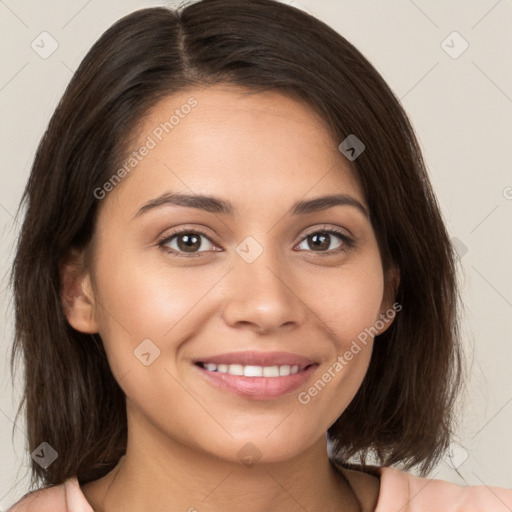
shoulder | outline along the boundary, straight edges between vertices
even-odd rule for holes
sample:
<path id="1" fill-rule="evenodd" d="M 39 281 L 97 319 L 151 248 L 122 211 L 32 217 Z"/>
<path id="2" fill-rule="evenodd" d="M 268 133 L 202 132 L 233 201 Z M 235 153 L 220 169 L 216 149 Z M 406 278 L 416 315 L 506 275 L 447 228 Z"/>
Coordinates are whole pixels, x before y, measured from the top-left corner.
<path id="1" fill-rule="evenodd" d="M 357 464 L 339 464 L 333 461 L 349 482 L 361 504 L 363 512 L 429 512 L 443 510 L 443 512 L 480 512 L 484 511 L 501 512 L 512 512 L 512 489 L 496 487 L 486 485 L 462 486 L 438 479 L 424 478 L 394 468 L 369 465 L 363 467 Z"/>
<path id="2" fill-rule="evenodd" d="M 30 512 L 34 511 L 43 512 L 67 512 L 65 490 L 63 484 L 41 489 L 28 493 L 9 509 L 7 512 Z"/>
<path id="3" fill-rule="evenodd" d="M 401 510 L 411 512 L 428 512 L 432 510 L 441 510 L 452 512 L 479 512 L 483 510 L 497 512 L 510 512 L 512 508 L 512 490 L 503 488 L 484 485 L 470 486 L 462 486 L 438 479 L 422 478 L 400 470 L 388 467 L 380 467 L 379 471 L 380 475 L 380 490 L 379 497 L 375 512 L 389 512 Z"/>
<path id="4" fill-rule="evenodd" d="M 67 480 L 62 484 L 41 489 L 28 493 L 10 508 L 6 512 L 93 512 L 93 511 L 80 489 L 77 479 L 74 477 Z"/>

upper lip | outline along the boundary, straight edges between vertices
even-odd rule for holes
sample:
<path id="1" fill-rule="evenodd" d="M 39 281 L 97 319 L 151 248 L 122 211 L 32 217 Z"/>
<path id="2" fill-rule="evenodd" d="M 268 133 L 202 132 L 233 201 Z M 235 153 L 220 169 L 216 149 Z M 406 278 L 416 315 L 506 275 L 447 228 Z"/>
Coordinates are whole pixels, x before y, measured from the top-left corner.
<path id="1" fill-rule="evenodd" d="M 292 366 L 296 365 L 300 367 L 306 367 L 315 363 L 311 359 L 297 354 L 286 352 L 267 352 L 245 351 L 235 352 L 225 353 L 203 358 L 195 360 L 196 363 L 213 364 L 233 364 L 263 366 L 275 366 L 288 365 Z"/>

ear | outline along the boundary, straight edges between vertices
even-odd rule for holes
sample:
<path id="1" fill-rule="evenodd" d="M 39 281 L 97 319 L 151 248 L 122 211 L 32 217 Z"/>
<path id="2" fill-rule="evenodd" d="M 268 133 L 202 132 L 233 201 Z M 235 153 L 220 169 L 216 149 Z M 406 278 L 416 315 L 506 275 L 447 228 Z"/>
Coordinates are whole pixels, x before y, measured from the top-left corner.
<path id="1" fill-rule="evenodd" d="M 84 251 L 80 251 L 76 249 L 71 249 L 67 255 L 59 262 L 60 286 L 60 295 L 64 313 L 70 325 L 78 331 L 86 333 L 97 333 L 99 329 L 95 318 L 94 295 L 92 290 L 90 274 L 84 263 L 85 257 Z"/>
<path id="2" fill-rule="evenodd" d="M 396 313 L 402 309 L 402 305 L 396 302 L 395 299 L 400 282 L 400 273 L 398 267 L 392 266 L 387 270 L 385 277 L 385 287 L 384 294 L 379 313 L 379 318 L 376 322 L 376 326 L 379 335 L 386 331 L 391 325 L 396 317 Z"/>

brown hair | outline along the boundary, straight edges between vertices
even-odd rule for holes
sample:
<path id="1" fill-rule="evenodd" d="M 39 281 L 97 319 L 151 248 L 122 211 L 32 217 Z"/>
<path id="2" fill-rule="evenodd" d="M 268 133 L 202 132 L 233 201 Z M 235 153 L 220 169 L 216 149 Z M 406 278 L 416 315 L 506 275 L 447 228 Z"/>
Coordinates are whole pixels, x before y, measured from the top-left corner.
<path id="1" fill-rule="evenodd" d="M 414 132 L 403 109 L 381 76 L 359 51 L 329 26 L 300 10 L 273 0 L 205 0 L 174 10 L 162 7 L 137 10 L 118 21 L 101 36 L 81 63 L 66 90 L 39 145 L 29 179 L 18 210 L 27 205 L 11 276 L 15 302 L 15 336 L 10 369 L 21 352 L 25 368 L 24 396 L 17 415 L 26 406 L 29 451 L 47 441 L 60 455 L 46 470 L 32 460 L 32 483 L 57 484 L 76 474 L 81 484 L 99 478 L 112 470 L 127 447 L 125 397 L 110 370 L 100 336 L 78 332 L 69 325 L 63 311 L 60 292 L 59 264 L 72 248 L 84 249 L 92 239 L 99 202 L 94 193 L 116 170 L 142 118 L 164 96 L 192 87 L 227 82 L 254 91 L 272 90 L 297 96 L 317 109 L 339 142 L 354 133 L 367 148 L 352 164 L 365 193 L 385 270 L 396 265 L 401 279 L 394 299 L 403 307 L 388 330 L 376 338 L 369 368 L 357 395 L 328 431 L 336 459 L 346 462 L 356 455 L 363 464 L 371 453 L 383 465 L 403 464 L 406 469 L 420 464 L 423 476 L 439 462 L 451 439 L 456 399 L 462 382 L 463 368 L 458 333 L 458 298 L 454 252 L 433 193 Z"/>

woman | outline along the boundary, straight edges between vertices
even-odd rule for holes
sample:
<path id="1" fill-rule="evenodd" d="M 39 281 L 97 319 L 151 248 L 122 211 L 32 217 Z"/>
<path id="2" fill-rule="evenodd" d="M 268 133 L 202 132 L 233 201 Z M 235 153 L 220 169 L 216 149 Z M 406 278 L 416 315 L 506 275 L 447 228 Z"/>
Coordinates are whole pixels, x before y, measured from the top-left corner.
<path id="1" fill-rule="evenodd" d="M 352 511 L 507 510 L 512 506 L 512 490 L 481 486 L 464 488 L 442 481 L 429 481 L 390 466 L 418 467 L 424 477 L 450 445 L 454 406 L 463 374 L 458 332 L 454 254 L 410 123 L 392 92 L 369 62 L 339 34 L 304 12 L 271 0 L 205 0 L 175 11 L 163 8 L 144 9 L 128 15 L 110 28 L 90 50 L 70 83 L 41 142 L 23 200 L 27 209 L 13 270 L 17 334 L 12 358 L 22 354 L 26 369 L 25 401 L 33 477 L 45 487 L 26 496 L 10 510 L 126 511 L 155 510 L 347 510 Z M 372 455 L 379 465 L 366 463 Z"/>

